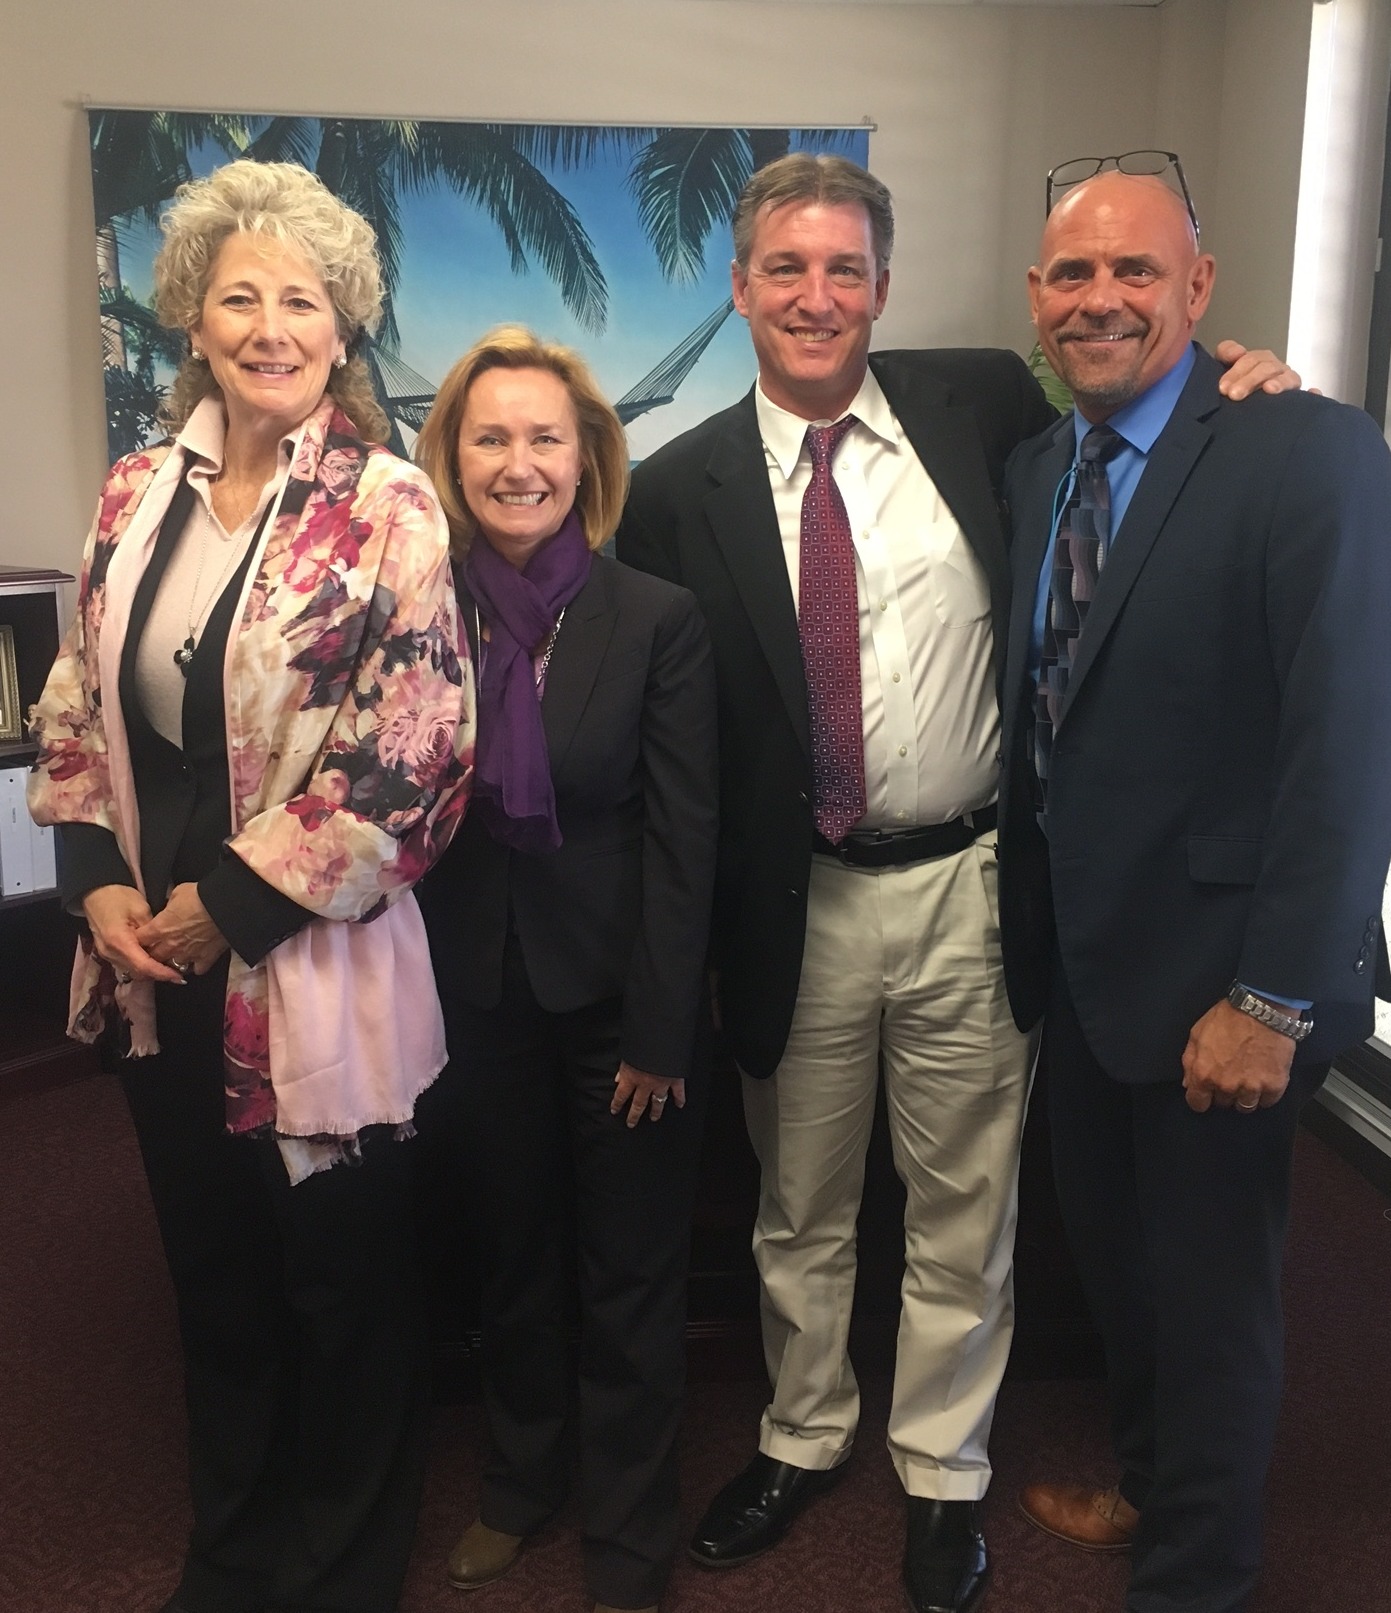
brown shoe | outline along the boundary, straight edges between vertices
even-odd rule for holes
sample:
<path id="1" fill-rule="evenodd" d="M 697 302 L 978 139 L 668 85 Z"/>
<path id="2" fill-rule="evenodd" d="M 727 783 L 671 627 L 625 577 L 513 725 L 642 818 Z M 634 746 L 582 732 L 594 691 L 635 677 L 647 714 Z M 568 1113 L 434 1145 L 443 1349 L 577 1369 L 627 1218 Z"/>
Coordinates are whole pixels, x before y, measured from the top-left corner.
<path id="1" fill-rule="evenodd" d="M 498 1579 L 510 1569 L 521 1551 L 525 1537 L 493 1530 L 477 1519 L 464 1532 L 452 1550 L 447 1563 L 447 1578 L 450 1584 L 459 1590 L 471 1590 Z"/>
<path id="2" fill-rule="evenodd" d="M 1044 1532 L 1085 1550 L 1096 1552 L 1123 1552 L 1129 1550 L 1139 1517 L 1139 1512 L 1123 1498 L 1116 1487 L 1100 1491 L 1079 1484 L 1039 1483 L 1026 1487 L 1019 1498 L 1019 1507 L 1027 1519 Z"/>

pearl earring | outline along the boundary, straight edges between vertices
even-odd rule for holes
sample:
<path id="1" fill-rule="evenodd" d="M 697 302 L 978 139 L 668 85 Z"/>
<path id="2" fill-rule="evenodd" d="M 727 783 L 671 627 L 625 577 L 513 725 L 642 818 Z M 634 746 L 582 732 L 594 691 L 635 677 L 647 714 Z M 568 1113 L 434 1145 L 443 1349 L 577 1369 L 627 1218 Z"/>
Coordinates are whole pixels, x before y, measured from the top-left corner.
<path id="1" fill-rule="evenodd" d="M 333 361 L 333 368 L 341 370 L 346 366 L 347 360 L 346 355 L 340 353 Z"/>
<path id="2" fill-rule="evenodd" d="M 203 362 L 205 358 L 204 352 L 194 345 L 190 351 L 190 357 L 195 362 Z"/>

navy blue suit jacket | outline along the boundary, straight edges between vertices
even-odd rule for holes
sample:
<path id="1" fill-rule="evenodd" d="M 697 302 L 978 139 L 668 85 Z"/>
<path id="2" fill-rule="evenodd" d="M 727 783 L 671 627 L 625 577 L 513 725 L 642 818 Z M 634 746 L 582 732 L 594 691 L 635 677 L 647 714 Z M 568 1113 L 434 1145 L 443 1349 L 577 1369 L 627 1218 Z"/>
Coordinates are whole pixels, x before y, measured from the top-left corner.
<path id="1" fill-rule="evenodd" d="M 1153 451 L 1102 572 L 1054 737 L 1046 842 L 1036 823 L 1027 733 L 1034 719 L 1029 644 L 1035 587 L 1048 539 L 1054 495 L 1075 451 L 1071 417 L 1019 448 L 1007 468 L 1006 495 L 1014 528 L 1014 593 L 1005 669 L 1001 853 L 1002 926 L 1010 999 L 1021 1026 L 1040 1017 L 1055 946 L 1092 1052 L 1113 1078 L 1129 1081 L 1176 1080 L 1190 1027 L 1237 979 L 1314 1004 L 1316 1027 L 1301 1056 L 1327 1058 L 1371 1033 L 1373 981 L 1385 961 L 1380 916 L 1391 835 L 1391 456 L 1366 413 L 1304 392 L 1229 403 L 1218 393 L 1219 366 L 1203 352 Z"/>

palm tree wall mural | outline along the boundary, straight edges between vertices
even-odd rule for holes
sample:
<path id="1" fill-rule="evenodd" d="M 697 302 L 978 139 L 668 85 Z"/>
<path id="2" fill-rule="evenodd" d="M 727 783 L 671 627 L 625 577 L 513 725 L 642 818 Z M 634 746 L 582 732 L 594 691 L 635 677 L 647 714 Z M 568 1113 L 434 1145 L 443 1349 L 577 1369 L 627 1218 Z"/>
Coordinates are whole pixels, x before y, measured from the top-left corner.
<path id="1" fill-rule="evenodd" d="M 180 183 L 235 156 L 301 162 L 369 220 L 376 231 L 388 295 L 383 319 L 367 355 L 399 451 L 408 451 L 439 380 L 458 354 L 493 324 L 517 319 L 584 351 L 629 424 L 635 459 L 747 389 L 755 365 L 729 298 L 730 217 L 739 190 L 755 168 L 791 149 L 835 150 L 867 163 L 868 129 L 654 128 L 95 110 L 90 115 L 99 300 L 111 457 L 156 439 L 158 406 L 183 350 L 183 338 L 160 330 L 150 307 L 158 217 Z"/>

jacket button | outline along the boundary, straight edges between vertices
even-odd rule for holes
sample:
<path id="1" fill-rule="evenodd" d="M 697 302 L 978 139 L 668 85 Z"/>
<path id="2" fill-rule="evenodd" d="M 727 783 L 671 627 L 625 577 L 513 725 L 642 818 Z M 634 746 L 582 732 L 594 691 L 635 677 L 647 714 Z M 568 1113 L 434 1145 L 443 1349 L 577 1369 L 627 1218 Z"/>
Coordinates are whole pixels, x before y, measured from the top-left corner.
<path id="1" fill-rule="evenodd" d="M 804 805 L 809 803 L 809 798 L 807 793 L 803 791 L 799 791 L 798 796 L 799 801 Z"/>
<path id="2" fill-rule="evenodd" d="M 1354 973 L 1360 975 L 1365 973 L 1367 961 L 1365 956 L 1360 955 L 1354 965 Z"/>
<path id="3" fill-rule="evenodd" d="M 788 887 L 788 894 L 790 898 L 797 899 L 800 897 L 800 891 L 794 887 Z"/>

